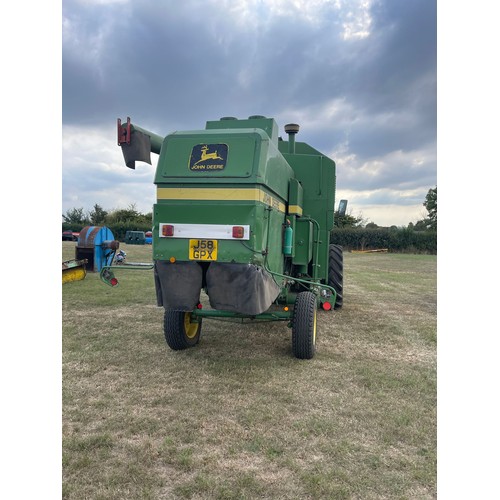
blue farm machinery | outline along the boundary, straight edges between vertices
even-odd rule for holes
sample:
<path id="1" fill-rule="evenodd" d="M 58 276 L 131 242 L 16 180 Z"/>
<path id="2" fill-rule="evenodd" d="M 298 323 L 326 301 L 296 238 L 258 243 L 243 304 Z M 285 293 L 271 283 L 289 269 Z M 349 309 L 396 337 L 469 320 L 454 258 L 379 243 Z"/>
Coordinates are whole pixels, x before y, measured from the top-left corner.
<path id="1" fill-rule="evenodd" d="M 119 248 L 119 242 L 115 240 L 110 229 L 106 227 L 94 226 L 87 226 L 82 229 L 78 236 L 75 251 L 75 258 L 62 263 L 62 282 L 63 284 L 84 279 L 87 272 L 99 272 L 107 266 L 111 266 L 117 249 Z"/>
<path id="2" fill-rule="evenodd" d="M 119 248 L 119 242 L 115 240 L 112 232 L 109 228 L 101 226 L 86 226 L 80 231 L 75 250 L 75 260 L 87 259 L 86 267 L 87 271 L 100 273 L 102 269 L 107 266 L 111 266 L 117 249 Z"/>
<path id="3" fill-rule="evenodd" d="M 286 321 L 292 330 L 292 352 L 297 358 L 310 359 L 315 355 L 318 309 L 329 311 L 341 307 L 343 299 L 343 255 L 341 247 L 330 244 L 330 234 L 334 227 L 336 175 L 335 162 L 306 143 L 295 141 L 300 126 L 291 123 L 285 126 L 286 139 L 280 138 L 275 120 L 258 115 L 243 119 L 227 117 L 207 122 L 204 130 L 178 131 L 163 137 L 132 124 L 129 117 L 123 125 L 118 119 L 118 141 L 128 168 L 135 168 L 135 161 L 151 163 L 151 152 L 159 155 L 155 177 L 157 198 L 153 208 L 153 262 L 157 304 L 164 308 L 164 334 L 167 343 L 174 351 L 191 347 L 199 342 L 203 319 L 229 318 L 276 321 Z M 117 284 L 112 265 L 108 264 L 101 271 L 101 278 L 108 284 Z M 203 308 L 199 300 L 203 290 L 208 297 L 210 308 Z"/>

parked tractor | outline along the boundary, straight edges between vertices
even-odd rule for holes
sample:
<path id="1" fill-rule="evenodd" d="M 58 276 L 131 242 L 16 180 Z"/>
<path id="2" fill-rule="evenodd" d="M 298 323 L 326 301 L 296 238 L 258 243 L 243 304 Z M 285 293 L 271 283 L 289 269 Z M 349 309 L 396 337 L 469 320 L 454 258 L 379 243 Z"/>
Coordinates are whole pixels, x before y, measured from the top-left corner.
<path id="1" fill-rule="evenodd" d="M 296 123 L 284 126 L 287 139 L 279 137 L 275 119 L 251 115 L 247 120 L 227 117 L 207 122 L 204 130 L 178 131 L 163 137 L 132 124 L 129 117 L 123 125 L 118 118 L 118 139 L 127 167 L 134 169 L 136 160 L 151 164 L 151 152 L 159 155 L 154 181 L 158 195 L 153 210 L 153 265 L 157 304 L 164 308 L 164 333 L 167 345 L 175 351 L 198 345 L 203 319 L 226 318 L 259 321 L 286 321 L 292 332 L 292 352 L 296 358 L 309 359 L 315 355 L 318 309 L 329 310 L 341 308 L 343 299 L 343 256 L 341 247 L 329 243 L 334 224 L 336 178 L 334 161 L 307 144 L 295 140 L 299 127 Z M 107 284 L 117 284 L 111 265 L 101 271 L 101 277 Z M 207 295 L 210 307 L 202 307 L 200 300 L 202 290 Z"/>

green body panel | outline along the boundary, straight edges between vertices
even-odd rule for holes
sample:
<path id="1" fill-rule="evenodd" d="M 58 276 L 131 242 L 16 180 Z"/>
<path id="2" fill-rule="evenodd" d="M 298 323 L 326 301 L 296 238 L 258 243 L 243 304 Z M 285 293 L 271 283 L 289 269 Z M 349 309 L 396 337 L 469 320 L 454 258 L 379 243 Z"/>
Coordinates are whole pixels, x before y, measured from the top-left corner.
<path id="1" fill-rule="evenodd" d="M 313 256 L 313 240 L 314 234 L 313 229 L 313 224 L 311 221 L 298 218 L 295 225 L 294 237 L 295 237 L 294 247 L 295 249 L 292 261 L 294 265 L 307 265 L 311 260 Z"/>
<path id="2" fill-rule="evenodd" d="M 271 141 L 265 132 L 259 129 L 239 129 L 232 130 L 210 130 L 183 132 L 178 132 L 168 135 L 164 140 L 159 159 L 154 182 L 159 186 L 165 184 L 174 185 L 176 181 L 188 184 L 201 182 L 211 186 L 217 184 L 224 185 L 234 183 L 237 178 L 238 184 L 261 184 L 279 196 L 284 202 L 288 198 L 289 180 L 294 174 L 291 168 L 279 152 L 276 142 Z M 202 144 L 227 146 L 227 160 L 223 169 L 217 170 L 190 170 L 189 165 L 193 148 Z"/>
<path id="3" fill-rule="evenodd" d="M 198 224 L 249 225 L 251 229 L 250 240 L 228 240 L 218 239 L 217 262 L 233 262 L 263 265 L 264 261 L 273 270 L 281 273 L 283 269 L 283 261 L 281 251 L 281 229 L 285 214 L 261 202 L 234 201 L 222 203 L 218 200 L 214 201 L 170 200 L 160 200 L 154 205 L 153 216 L 153 234 L 160 235 L 160 223 L 184 224 Z M 153 259 L 158 260 L 169 260 L 172 256 L 178 261 L 189 261 L 189 238 L 170 238 L 154 237 L 153 242 Z"/>
<path id="4" fill-rule="evenodd" d="M 302 210 L 303 206 L 303 188 L 301 184 L 298 179 L 292 178 L 289 184 L 289 213 L 293 213 L 299 215 L 303 214 L 297 211 L 297 209 Z"/>
<path id="5" fill-rule="evenodd" d="M 154 235 L 159 235 L 160 223 L 249 225 L 251 233 L 248 241 L 218 240 L 217 261 L 245 263 L 264 265 L 274 272 L 282 273 L 284 268 L 282 249 L 282 234 L 286 216 L 290 177 L 294 176 L 293 170 L 280 153 L 277 144 L 277 125 L 273 119 L 225 120 L 207 123 L 208 130 L 176 132 L 164 138 L 155 176 L 155 183 L 158 189 L 158 199 L 154 207 Z M 169 260 L 172 256 L 178 261 L 189 260 L 189 239 L 153 237 L 154 260 Z M 220 157 L 208 169 L 198 168 L 194 153 L 207 144 L 211 153 Z M 200 164 L 211 164 L 208 160 Z M 250 122 L 254 126 L 248 129 Z"/>
<path id="6" fill-rule="evenodd" d="M 318 260 L 316 269 L 317 277 L 326 283 L 328 279 L 329 239 L 330 233 L 334 226 L 334 214 L 336 181 L 334 161 L 319 152 L 307 144 L 300 142 L 295 142 L 295 154 L 288 153 L 288 141 L 280 141 L 278 145 L 281 152 L 294 171 L 294 176 L 300 183 L 303 189 L 303 196 L 302 217 L 314 219 L 319 225 Z M 314 238 L 317 239 L 317 228 L 313 232 Z M 297 257 L 297 250 L 301 256 L 301 252 L 296 245 L 295 252 Z M 295 241 L 297 246 L 297 238 Z"/>

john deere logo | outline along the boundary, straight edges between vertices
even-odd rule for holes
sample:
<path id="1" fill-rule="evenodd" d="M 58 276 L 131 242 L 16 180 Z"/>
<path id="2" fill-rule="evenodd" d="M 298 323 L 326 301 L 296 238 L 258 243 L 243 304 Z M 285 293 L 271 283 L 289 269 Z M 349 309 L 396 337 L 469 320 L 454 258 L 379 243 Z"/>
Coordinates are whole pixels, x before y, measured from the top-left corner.
<path id="1" fill-rule="evenodd" d="M 226 165 L 228 149 L 227 144 L 200 144 L 193 147 L 189 163 L 189 169 L 193 171 L 219 171 L 224 169 Z"/>

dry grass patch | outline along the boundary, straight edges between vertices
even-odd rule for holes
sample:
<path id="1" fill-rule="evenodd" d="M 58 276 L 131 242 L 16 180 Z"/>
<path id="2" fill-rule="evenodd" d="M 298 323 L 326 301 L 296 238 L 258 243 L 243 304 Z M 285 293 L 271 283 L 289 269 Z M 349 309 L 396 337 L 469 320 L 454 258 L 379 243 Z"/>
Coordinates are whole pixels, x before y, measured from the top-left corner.
<path id="1" fill-rule="evenodd" d="M 203 499 L 246 498 L 366 498 L 436 498 L 436 317 L 436 258 L 431 256 L 367 255 L 345 254 L 345 304 L 341 311 L 319 313 L 318 355 L 311 361 L 298 361 L 291 354 L 291 333 L 284 323 L 243 324 L 204 320 L 201 343 L 195 348 L 175 353 L 166 346 L 162 331 L 163 311 L 156 307 L 152 271 L 121 272 L 119 288 L 109 289 L 91 272 L 83 281 L 63 285 L 63 496 L 68 499 L 179 498 Z M 150 261 L 151 247 L 126 247 L 129 260 Z"/>

